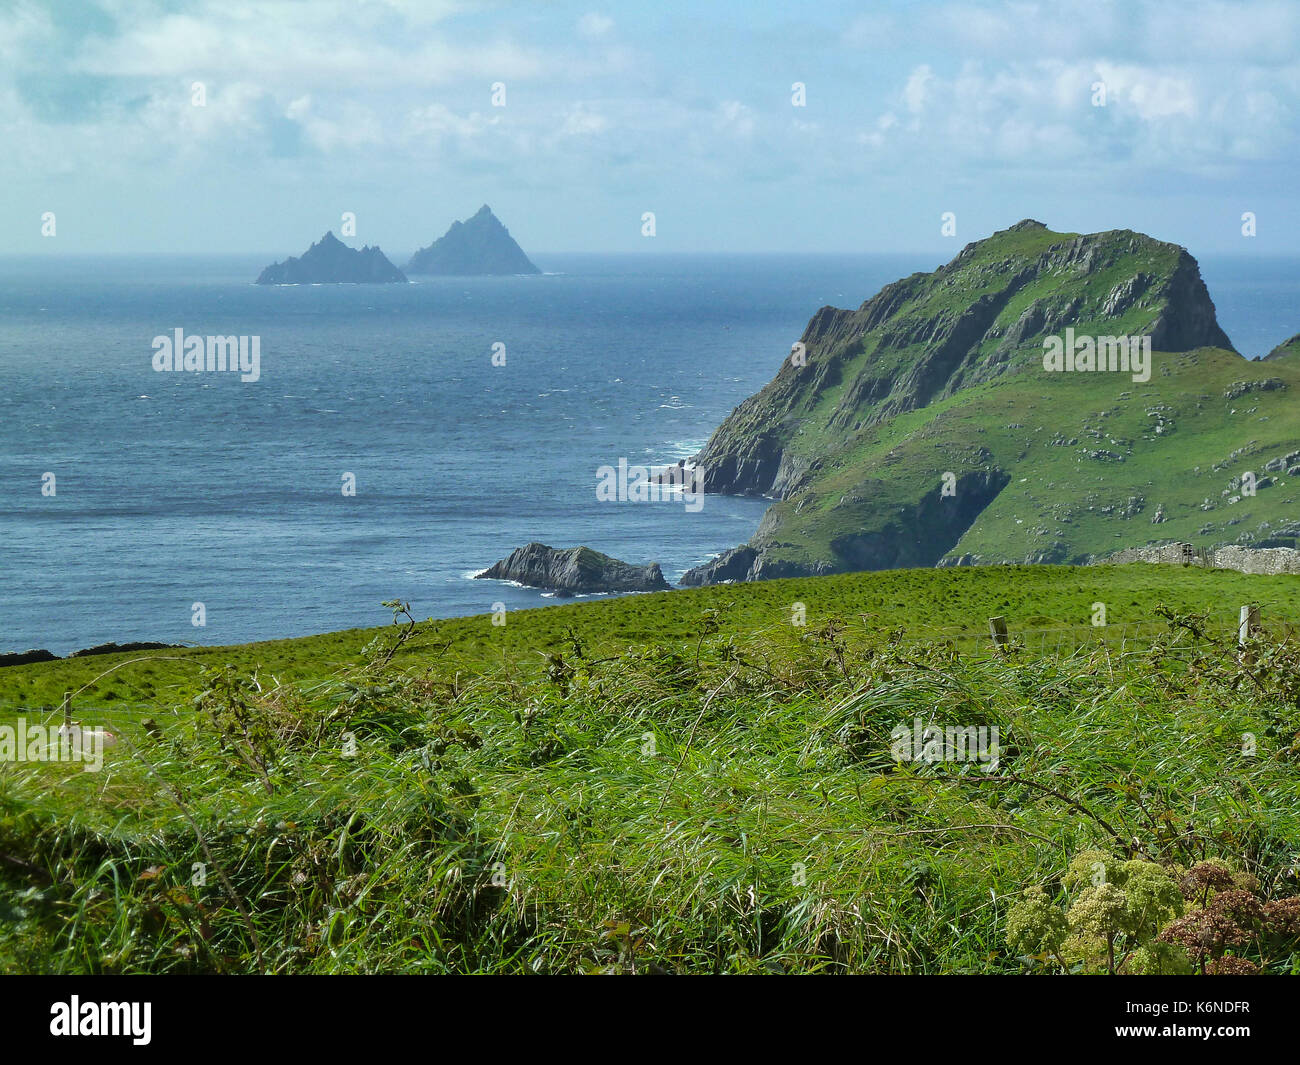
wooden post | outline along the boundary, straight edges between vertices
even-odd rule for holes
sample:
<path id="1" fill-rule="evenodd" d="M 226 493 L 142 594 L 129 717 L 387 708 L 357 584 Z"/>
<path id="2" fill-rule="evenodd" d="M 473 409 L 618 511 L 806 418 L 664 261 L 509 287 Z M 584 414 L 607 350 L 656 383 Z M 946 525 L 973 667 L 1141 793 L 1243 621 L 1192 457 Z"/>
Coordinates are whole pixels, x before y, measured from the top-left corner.
<path id="1" fill-rule="evenodd" d="M 1244 648 L 1251 636 L 1259 630 L 1259 609 L 1258 604 L 1241 605 L 1239 616 L 1238 641 L 1239 647 Z"/>
<path id="2" fill-rule="evenodd" d="M 1005 617 L 1000 616 L 989 618 L 989 626 L 991 635 L 995 646 L 1005 646 L 1008 642 L 1008 635 Z"/>
<path id="3" fill-rule="evenodd" d="M 72 725 L 72 690 L 65 691 L 62 708 L 65 729 L 71 729 Z"/>

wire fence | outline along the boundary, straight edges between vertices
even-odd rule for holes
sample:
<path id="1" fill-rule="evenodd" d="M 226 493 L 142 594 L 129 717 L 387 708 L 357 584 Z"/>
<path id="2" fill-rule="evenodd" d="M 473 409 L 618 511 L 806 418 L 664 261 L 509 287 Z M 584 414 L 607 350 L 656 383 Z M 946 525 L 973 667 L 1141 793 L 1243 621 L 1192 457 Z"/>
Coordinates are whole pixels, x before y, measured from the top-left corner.
<path id="1" fill-rule="evenodd" d="M 1127 623 L 1119 625 L 1046 627 L 1008 630 L 1005 640 L 988 631 L 963 633 L 954 642 L 966 653 L 994 655 L 1005 648 L 1019 649 L 1040 657 L 1070 655 L 1102 649 L 1120 653 L 1151 651 L 1159 641 L 1169 641 L 1173 652 L 1191 655 L 1201 651 L 1205 642 L 1187 633 L 1174 642 L 1168 625 L 1161 623 Z"/>
<path id="2" fill-rule="evenodd" d="M 984 630 L 934 630 L 912 634 L 918 642 L 948 643 L 963 655 L 990 656 L 1012 650 L 1039 656 L 1067 656 L 1104 649 L 1113 653 L 1150 653 L 1159 645 L 1162 654 L 1172 657 L 1188 658 L 1213 650 L 1237 645 L 1240 634 L 1240 620 L 1214 618 L 1196 632 L 1186 628 L 1176 628 L 1162 620 L 1096 625 L 1091 624 L 1018 627 L 1008 618 L 1001 627 L 992 624 Z M 1283 619 L 1255 619 L 1250 626 L 1251 636 L 1276 641 L 1300 641 L 1300 624 Z"/>
<path id="3" fill-rule="evenodd" d="M 988 630 L 929 628 L 908 629 L 904 639 L 908 644 L 947 644 L 962 656 L 993 657 L 1011 652 L 1039 657 L 1066 657 L 1103 650 L 1117 654 L 1152 653 L 1159 646 L 1162 656 L 1189 659 L 1203 653 L 1235 646 L 1239 641 L 1247 607 L 1243 607 L 1236 618 L 1222 616 L 1209 618 L 1195 630 L 1174 626 L 1164 620 L 1095 625 L 1087 624 L 1016 627 L 1014 619 L 991 618 Z M 1248 628 L 1252 636 L 1275 642 L 1300 642 L 1300 623 L 1283 618 L 1261 616 L 1253 606 Z M 73 699 L 75 714 L 89 713 L 99 716 L 138 717 L 138 708 L 92 706 Z M 67 715 L 66 707 L 47 704 L 31 708 L 48 726 L 62 723 Z"/>

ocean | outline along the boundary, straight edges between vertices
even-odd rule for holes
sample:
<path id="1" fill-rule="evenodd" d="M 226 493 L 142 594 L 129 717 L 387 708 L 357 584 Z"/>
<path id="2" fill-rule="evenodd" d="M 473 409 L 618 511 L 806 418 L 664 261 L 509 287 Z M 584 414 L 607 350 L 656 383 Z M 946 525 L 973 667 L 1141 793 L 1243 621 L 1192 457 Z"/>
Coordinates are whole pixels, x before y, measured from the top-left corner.
<path id="1" fill-rule="evenodd" d="M 416 617 L 446 617 L 554 603 L 543 592 L 470 578 L 526 541 L 588 546 L 633 563 L 659 561 L 668 580 L 753 534 L 766 502 L 710 496 L 696 513 L 677 502 L 598 502 L 594 489 L 599 466 L 664 464 L 693 454 L 732 408 L 770 379 L 812 315 L 821 305 L 856 306 L 893 279 L 941 264 L 934 255 L 533 255 L 542 277 L 419 279 L 412 285 L 260 287 L 250 283 L 275 254 L 258 255 L 0 259 L 0 652 L 42 647 L 59 654 L 113 639 L 218 645 L 387 623 L 383 600 L 408 599 Z M 1255 358 L 1300 329 L 1300 259 L 1201 261 L 1222 325 L 1242 353 Z M 259 337 L 259 380 L 246 383 L 235 373 L 166 373 L 153 370 L 153 338 L 184 334 Z M 346 474 L 355 479 L 355 495 L 343 494 Z"/>

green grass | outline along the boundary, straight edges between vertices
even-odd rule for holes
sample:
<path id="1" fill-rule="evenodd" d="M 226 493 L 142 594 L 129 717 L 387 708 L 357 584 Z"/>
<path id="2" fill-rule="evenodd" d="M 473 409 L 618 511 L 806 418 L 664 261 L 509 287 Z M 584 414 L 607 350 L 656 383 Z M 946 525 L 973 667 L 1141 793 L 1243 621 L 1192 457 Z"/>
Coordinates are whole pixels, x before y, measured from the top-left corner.
<path id="1" fill-rule="evenodd" d="M 770 581 L 627 596 L 511 612 L 503 626 L 493 626 L 490 614 L 426 622 L 395 660 L 407 666 L 477 671 L 507 664 L 542 663 L 540 654 L 563 646 L 570 628 L 596 653 L 613 653 L 635 644 L 670 643 L 693 639 L 706 612 L 719 612 L 724 631 L 776 640 L 793 635 L 792 604 L 803 603 L 810 626 L 834 616 L 852 619 L 869 614 L 872 632 L 905 627 L 918 638 L 985 631 L 989 616 L 1008 616 L 1012 627 L 1075 626 L 1090 628 L 1094 602 L 1104 602 L 1111 627 L 1156 621 L 1155 609 L 1164 602 L 1188 611 L 1213 613 L 1220 630 L 1233 627 L 1240 603 L 1259 601 L 1266 617 L 1296 619 L 1300 580 L 1293 576 L 1260 577 L 1219 570 L 1136 564 L 1099 567 L 1023 566 L 884 571 Z M 185 703 L 199 691 L 201 668 L 228 667 L 280 684 L 324 683 L 355 663 L 363 646 L 393 629 L 384 627 L 225 647 L 201 647 L 74 658 L 0 669 L 0 714 L 60 705 L 65 690 L 77 691 L 76 704 L 144 715 Z"/>
<path id="2" fill-rule="evenodd" d="M 1175 566 L 898 571 L 699 589 L 513 612 L 499 628 L 486 616 L 420 624 L 402 645 L 394 626 L 289 641 L 55 662 L 0 670 L 5 720 L 76 687 L 83 721 L 112 724 L 121 737 L 99 774 L 61 763 L 0 766 L 0 969 L 19 972 L 1019 972 L 1038 964 L 1006 948 L 1005 915 L 1025 886 L 1056 885 L 1070 856 L 1090 848 L 1137 852 L 1174 870 L 1213 855 L 1257 876 L 1265 897 L 1293 896 L 1300 840 L 1295 647 L 1265 639 L 1244 666 L 1217 634 L 1230 628 L 1239 602 L 1259 601 L 1266 622 L 1293 622 L 1300 613 L 1300 581 Z M 895 763 L 889 730 L 914 721 L 1000 728 L 1001 765 Z M 999 613 L 1016 632 L 1043 625 L 1076 626 L 1088 639 L 1076 655 L 972 652 L 945 640 Z M 1106 638 L 1119 625 L 1154 621 L 1158 605 L 1210 617 L 1201 638 L 1176 627 L 1137 652 Z M 1268 971 L 1293 971 L 1297 960 L 1287 952 L 1269 956 Z M 1096 601 L 1107 603 L 1108 629 L 1087 625 Z M 806 605 L 807 626 L 791 625 L 795 602 Z"/>

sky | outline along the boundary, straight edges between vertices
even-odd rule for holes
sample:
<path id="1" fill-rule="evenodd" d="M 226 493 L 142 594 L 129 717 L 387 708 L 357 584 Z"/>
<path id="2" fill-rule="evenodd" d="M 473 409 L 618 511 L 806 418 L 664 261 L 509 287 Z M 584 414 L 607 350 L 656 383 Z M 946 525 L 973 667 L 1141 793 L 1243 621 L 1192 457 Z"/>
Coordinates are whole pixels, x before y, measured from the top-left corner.
<path id="1" fill-rule="evenodd" d="M 357 220 L 351 244 L 378 244 L 399 260 L 487 202 L 528 252 L 931 252 L 947 259 L 966 243 L 1031 216 L 1062 232 L 1133 228 L 1204 254 L 1293 255 L 1300 230 L 1300 4 L 1292 0 L 1109 0 L 777 3 L 758 0 L 635 3 L 431 0 L 0 0 L 0 254 L 299 252 L 351 212 Z M 654 213 L 654 236 L 645 236 L 644 213 Z"/>

